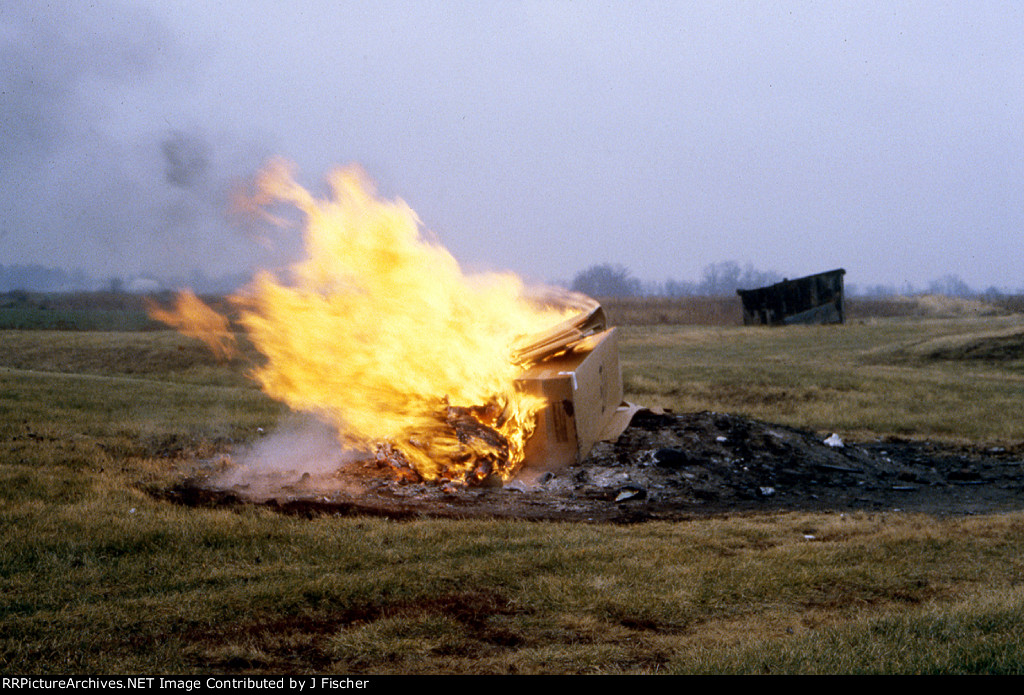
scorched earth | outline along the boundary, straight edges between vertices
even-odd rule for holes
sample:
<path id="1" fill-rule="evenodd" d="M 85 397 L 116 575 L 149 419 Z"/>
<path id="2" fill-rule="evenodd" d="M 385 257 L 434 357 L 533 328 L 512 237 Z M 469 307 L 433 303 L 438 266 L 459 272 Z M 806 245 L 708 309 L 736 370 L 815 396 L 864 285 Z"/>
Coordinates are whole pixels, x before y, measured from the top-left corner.
<path id="1" fill-rule="evenodd" d="M 395 481 L 371 457 L 347 462 L 325 474 L 295 468 L 243 479 L 229 475 L 238 465 L 229 456 L 197 463 L 182 482 L 155 494 L 188 505 L 262 504 L 289 514 L 368 514 L 392 517 L 507 518 L 593 522 L 635 522 L 659 519 L 673 520 L 730 514 L 796 510 L 819 511 L 907 511 L 946 516 L 1024 509 L 1024 450 L 952 448 L 931 443 L 889 439 L 855 444 L 822 434 L 721 413 L 705 412 L 682 414 L 641 410 L 616 442 L 599 442 L 582 463 L 553 471 L 526 470 L 500 488 Z"/>

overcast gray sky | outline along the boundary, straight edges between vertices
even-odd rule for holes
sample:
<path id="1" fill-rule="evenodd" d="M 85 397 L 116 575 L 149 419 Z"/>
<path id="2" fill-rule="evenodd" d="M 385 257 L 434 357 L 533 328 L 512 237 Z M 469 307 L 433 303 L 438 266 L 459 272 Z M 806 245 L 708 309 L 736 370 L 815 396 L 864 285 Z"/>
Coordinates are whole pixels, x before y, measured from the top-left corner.
<path id="1" fill-rule="evenodd" d="M 224 212 L 231 186 L 277 154 L 296 163 L 302 183 L 319 192 L 331 167 L 359 162 L 387 197 L 402 197 L 467 269 L 510 269 L 534 280 L 566 280 L 593 263 L 621 263 L 643 280 L 695 279 L 709 262 L 734 260 L 794 276 L 842 266 L 850 283 L 922 284 L 951 272 L 976 287 L 1024 287 L 1024 2 L 457 2 L 233 1 L 210 2 L 0 0 L 0 263 L 41 263 L 108 275 L 186 273 L 195 266 L 212 275 L 280 259 L 252 243 Z"/>

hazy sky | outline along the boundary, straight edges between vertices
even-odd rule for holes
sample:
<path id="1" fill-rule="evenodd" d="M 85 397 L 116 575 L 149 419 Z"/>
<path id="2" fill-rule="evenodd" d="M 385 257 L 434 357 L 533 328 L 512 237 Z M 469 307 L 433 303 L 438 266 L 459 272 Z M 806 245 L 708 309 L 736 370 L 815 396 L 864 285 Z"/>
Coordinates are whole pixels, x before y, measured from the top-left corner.
<path id="1" fill-rule="evenodd" d="M 195 266 L 212 275 L 275 260 L 225 214 L 231 188 L 277 154 L 296 163 L 302 183 L 320 192 L 325 174 L 335 166 L 359 162 L 386 196 L 406 199 L 425 224 L 468 269 L 510 269 L 537 280 L 566 280 L 593 263 L 620 263 L 644 280 L 698 279 L 703 265 L 730 259 L 794 276 L 844 266 L 850 283 L 922 284 L 951 272 L 976 287 L 1024 287 L 1024 4 L 1012 2 L 572 2 L 280 1 L 160 2 L 0 0 L 0 263 L 42 263 L 107 275 L 186 273 Z"/>

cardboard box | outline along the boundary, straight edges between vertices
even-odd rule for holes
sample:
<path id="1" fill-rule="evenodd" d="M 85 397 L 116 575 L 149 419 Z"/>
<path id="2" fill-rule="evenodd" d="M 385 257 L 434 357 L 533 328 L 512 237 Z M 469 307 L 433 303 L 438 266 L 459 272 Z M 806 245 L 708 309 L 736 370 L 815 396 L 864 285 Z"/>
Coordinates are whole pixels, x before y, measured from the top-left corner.
<path id="1" fill-rule="evenodd" d="M 526 445 L 524 467 L 536 470 L 549 470 L 577 463 L 587 456 L 595 443 L 609 436 L 608 429 L 617 429 L 623 394 L 616 329 L 610 328 L 587 336 L 569 346 L 565 352 L 548 357 L 526 369 L 518 380 L 524 391 L 545 397 L 549 404 L 539 413 L 536 429 Z"/>

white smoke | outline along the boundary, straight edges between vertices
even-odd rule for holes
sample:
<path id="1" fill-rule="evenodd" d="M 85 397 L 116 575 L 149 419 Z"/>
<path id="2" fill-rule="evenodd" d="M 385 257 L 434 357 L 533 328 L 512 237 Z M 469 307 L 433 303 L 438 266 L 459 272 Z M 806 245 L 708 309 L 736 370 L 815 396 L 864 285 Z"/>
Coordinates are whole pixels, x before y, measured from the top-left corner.
<path id="1" fill-rule="evenodd" d="M 244 497 L 259 501 L 291 494 L 306 496 L 319 493 L 329 494 L 346 487 L 338 474 L 346 465 L 369 458 L 368 452 L 349 449 L 342 445 L 334 428 L 314 418 L 297 416 L 293 421 L 285 423 L 277 431 L 266 435 L 248 448 L 232 456 L 230 462 L 207 480 L 209 486 L 232 491 Z"/>

